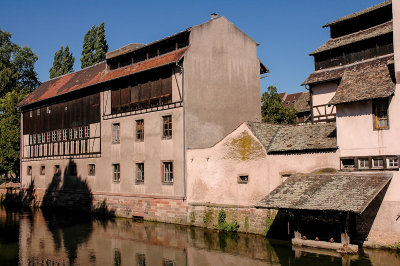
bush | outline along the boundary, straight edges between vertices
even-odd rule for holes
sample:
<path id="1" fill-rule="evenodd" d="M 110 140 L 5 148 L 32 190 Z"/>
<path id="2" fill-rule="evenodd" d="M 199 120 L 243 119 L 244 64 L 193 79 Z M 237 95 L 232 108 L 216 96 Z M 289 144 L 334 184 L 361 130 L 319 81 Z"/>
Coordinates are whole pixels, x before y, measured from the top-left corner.
<path id="1" fill-rule="evenodd" d="M 226 214 L 224 210 L 221 210 L 218 215 L 218 226 L 221 231 L 233 232 L 237 232 L 239 227 L 239 225 L 236 220 L 232 223 L 230 223 L 226 222 Z"/>

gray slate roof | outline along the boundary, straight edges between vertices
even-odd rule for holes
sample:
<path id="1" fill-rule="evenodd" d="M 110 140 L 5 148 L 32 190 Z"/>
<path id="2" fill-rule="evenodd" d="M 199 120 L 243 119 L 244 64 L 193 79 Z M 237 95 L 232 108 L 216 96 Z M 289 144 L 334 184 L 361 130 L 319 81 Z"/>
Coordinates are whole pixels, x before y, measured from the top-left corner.
<path id="1" fill-rule="evenodd" d="M 337 149 L 336 134 L 336 124 L 334 123 L 315 124 L 297 125 L 274 125 L 266 123 L 248 122 L 249 127 L 253 133 L 263 145 L 268 153 L 291 152 L 302 151 L 325 150 Z"/>
<path id="2" fill-rule="evenodd" d="M 333 25 L 338 24 L 347 20 L 349 20 L 360 16 L 376 10 L 391 4 L 393 2 L 390 0 L 383 2 L 373 6 L 357 12 L 353 13 L 349 15 L 344 16 L 338 19 L 323 26 L 324 27 L 332 26 Z"/>
<path id="3" fill-rule="evenodd" d="M 393 21 L 389 21 L 382 24 L 363 30 L 347 35 L 336 38 L 331 39 L 312 52 L 310 55 L 314 55 L 319 53 L 343 46 L 355 43 L 361 41 L 369 39 L 389 33 L 393 32 Z"/>
<path id="4" fill-rule="evenodd" d="M 395 85 L 389 72 L 388 63 L 393 57 L 391 56 L 355 65 L 346 69 L 339 85 L 336 93 L 329 103 L 334 104 L 348 103 L 352 102 L 389 97 L 394 94 L 395 89 Z"/>
<path id="5" fill-rule="evenodd" d="M 371 202 L 392 178 L 392 174 L 386 173 L 370 173 L 366 174 L 348 173 L 342 173 L 338 174 L 302 175 L 291 176 L 257 204 L 256 207 L 261 208 L 284 209 L 315 210 L 323 210 L 346 211 L 357 213 L 362 213 Z"/>

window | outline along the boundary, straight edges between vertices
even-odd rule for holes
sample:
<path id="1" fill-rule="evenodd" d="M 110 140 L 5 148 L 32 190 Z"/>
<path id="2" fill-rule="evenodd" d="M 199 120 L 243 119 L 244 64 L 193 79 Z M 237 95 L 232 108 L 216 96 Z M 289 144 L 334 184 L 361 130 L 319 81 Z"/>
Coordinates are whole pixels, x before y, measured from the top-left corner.
<path id="1" fill-rule="evenodd" d="M 163 116 L 163 137 L 166 138 L 170 138 L 172 135 L 172 116 L 170 115 L 166 116 Z"/>
<path id="2" fill-rule="evenodd" d="M 119 182 L 120 180 L 120 164 L 114 164 L 112 165 L 113 167 L 113 181 L 115 182 Z"/>
<path id="3" fill-rule="evenodd" d="M 67 129 L 63 129 L 63 139 L 64 141 L 67 140 L 68 134 L 67 133 Z"/>
<path id="4" fill-rule="evenodd" d="M 41 115 L 40 114 L 40 109 L 37 109 L 37 116 Z"/>
<path id="5" fill-rule="evenodd" d="M 45 175 L 45 167 L 43 164 L 40 169 L 40 175 Z"/>
<path id="6" fill-rule="evenodd" d="M 361 169 L 369 169 L 369 159 L 367 158 L 361 158 L 359 159 L 358 160 L 358 168 Z"/>
<path id="7" fill-rule="evenodd" d="M 398 157 L 390 157 L 388 158 L 387 159 L 387 167 L 390 168 L 399 168 L 399 161 Z"/>
<path id="8" fill-rule="evenodd" d="M 115 143 L 119 143 L 120 141 L 120 125 L 119 123 L 115 123 L 116 124 L 113 124 L 112 138 L 112 142 Z"/>
<path id="9" fill-rule="evenodd" d="M 143 141 L 144 139 L 144 120 L 137 120 L 136 123 L 136 140 Z"/>
<path id="10" fill-rule="evenodd" d="M 54 143 L 57 139 L 57 132 L 56 131 L 52 131 L 52 140 Z"/>
<path id="11" fill-rule="evenodd" d="M 61 174 L 60 167 L 59 165 L 55 165 L 54 168 L 54 175 L 60 175 Z"/>
<path id="12" fill-rule="evenodd" d="M 69 167 L 69 172 L 70 176 L 76 176 L 77 174 L 77 168 L 75 164 L 71 165 Z"/>
<path id="13" fill-rule="evenodd" d="M 46 133 L 42 133 L 42 143 L 45 143 L 46 141 Z"/>
<path id="14" fill-rule="evenodd" d="M 163 266 L 174 266 L 174 261 L 173 261 L 169 259 L 163 259 Z"/>
<path id="15" fill-rule="evenodd" d="M 47 132 L 47 142 L 50 142 L 51 138 L 50 140 L 50 132 Z"/>
<path id="16" fill-rule="evenodd" d="M 33 144 L 36 144 L 36 134 L 34 134 L 33 137 Z"/>
<path id="17" fill-rule="evenodd" d="M 173 183 L 173 163 L 171 162 L 163 162 L 163 181 L 166 183 Z"/>
<path id="18" fill-rule="evenodd" d="M 73 129 L 69 129 L 69 138 L 70 140 L 73 139 Z"/>
<path id="19" fill-rule="evenodd" d="M 139 182 L 144 182 L 144 163 L 136 163 L 136 181 Z"/>
<path id="20" fill-rule="evenodd" d="M 137 261 L 137 265 L 140 266 L 146 266 L 146 259 L 144 254 L 136 254 Z"/>
<path id="21" fill-rule="evenodd" d="M 248 182 L 248 175 L 239 175 L 238 178 L 238 183 L 243 184 L 249 183 Z"/>
<path id="22" fill-rule="evenodd" d="M 27 166 L 27 174 L 28 176 L 32 176 L 32 166 Z"/>
<path id="23" fill-rule="evenodd" d="M 30 113 L 30 118 L 32 118 L 33 114 L 31 110 Z"/>
<path id="24" fill-rule="evenodd" d="M 95 164 L 89 164 L 88 167 L 88 175 L 91 176 L 95 176 Z"/>
<path id="25" fill-rule="evenodd" d="M 351 158 L 347 159 L 341 159 L 341 169 L 351 169 L 355 168 L 354 158 Z"/>
<path id="26" fill-rule="evenodd" d="M 80 139 L 83 138 L 83 127 L 79 127 L 79 137 Z"/>
<path id="27" fill-rule="evenodd" d="M 90 136 L 90 127 L 89 126 L 85 126 L 85 138 L 89 138 Z"/>
<path id="28" fill-rule="evenodd" d="M 388 129 L 389 125 L 388 120 L 388 99 L 384 99 L 380 100 L 374 101 L 373 105 L 374 117 L 374 128 L 377 129 Z"/>
<path id="29" fill-rule="evenodd" d="M 384 162 L 383 158 L 372 158 L 372 168 L 384 168 Z"/>
<path id="30" fill-rule="evenodd" d="M 32 144 L 33 144 L 33 136 L 31 135 L 29 135 L 29 143 Z"/>
<path id="31" fill-rule="evenodd" d="M 74 130 L 74 139 L 77 139 L 78 137 L 78 129 L 76 128 L 72 129 Z"/>
<path id="32" fill-rule="evenodd" d="M 39 145 L 41 142 L 41 134 L 38 134 L 37 137 L 37 141 Z"/>

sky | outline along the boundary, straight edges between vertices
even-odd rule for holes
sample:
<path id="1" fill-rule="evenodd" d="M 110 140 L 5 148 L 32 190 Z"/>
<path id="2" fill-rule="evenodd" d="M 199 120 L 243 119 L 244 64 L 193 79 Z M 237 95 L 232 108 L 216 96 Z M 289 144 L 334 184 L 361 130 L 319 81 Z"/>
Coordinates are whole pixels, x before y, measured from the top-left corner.
<path id="1" fill-rule="evenodd" d="M 309 54 L 329 39 L 329 29 L 321 26 L 340 17 L 353 13 L 384 1 L 384 0 L 260 0 L 256 1 L 218 0 L 133 1 L 73 0 L 63 1 L 31 0 L 1 0 L 0 17 L 0 29 L 11 33 L 13 42 L 21 46 L 29 46 L 39 58 L 35 66 L 40 81 L 43 82 L 49 79 L 49 70 L 52 65 L 55 52 L 63 45 L 68 45 L 75 58 L 74 71 L 80 70 L 80 60 L 84 35 L 93 26 L 105 21 L 106 36 L 110 52 L 130 43 L 149 43 L 202 23 L 210 19 L 210 14 L 214 12 L 224 16 L 258 43 L 258 57 L 270 70 L 269 76 L 261 80 L 261 91 L 264 92 L 269 85 L 277 86 L 279 92 L 292 93 L 305 90 L 301 84 L 313 70 L 313 58 Z"/>

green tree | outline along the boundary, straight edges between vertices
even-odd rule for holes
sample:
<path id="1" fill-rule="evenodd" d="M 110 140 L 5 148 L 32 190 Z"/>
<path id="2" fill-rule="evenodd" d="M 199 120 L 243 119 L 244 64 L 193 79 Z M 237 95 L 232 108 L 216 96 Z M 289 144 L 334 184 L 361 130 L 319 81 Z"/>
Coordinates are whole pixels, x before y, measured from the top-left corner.
<path id="1" fill-rule="evenodd" d="M 96 27 L 94 24 L 91 29 L 85 34 L 82 52 L 82 56 L 80 60 L 82 69 L 88 67 L 105 60 L 105 56 L 108 51 L 108 45 L 106 40 L 105 31 L 105 25 L 103 21 L 100 26 Z"/>
<path id="2" fill-rule="evenodd" d="M 0 140 L 0 174 L 14 173 L 16 177 L 19 177 L 20 171 L 20 123 L 20 119 L 21 111 L 14 107 L 29 94 L 29 89 L 15 89 L 7 93 L 4 97 L 0 99 L 0 133 L 1 131 Z"/>
<path id="3" fill-rule="evenodd" d="M 106 40 L 105 31 L 105 24 L 103 21 L 97 29 L 97 38 L 95 48 L 94 59 L 94 63 L 98 63 L 104 61 L 106 57 L 106 53 L 108 52 L 108 48 L 109 48 Z"/>
<path id="4" fill-rule="evenodd" d="M 40 84 L 37 77 L 37 74 L 34 69 L 34 65 L 38 58 L 31 49 L 25 46 L 21 48 L 21 47 L 11 41 L 11 33 L 0 30 L 0 97 L 4 97 L 9 92 L 13 90 L 19 90 L 26 89 L 33 90 Z"/>
<path id="5" fill-rule="evenodd" d="M 73 72 L 73 67 L 75 60 L 75 59 L 72 54 L 72 53 L 69 52 L 69 49 L 68 44 L 65 48 L 61 46 L 60 50 L 57 51 L 54 56 L 53 65 L 49 70 L 50 74 L 50 78 L 54 78 L 65 74 Z"/>
<path id="6" fill-rule="evenodd" d="M 284 106 L 275 86 L 268 86 L 267 91 L 262 94 L 261 102 L 262 104 L 261 109 L 262 121 L 275 124 L 294 124 L 296 121 L 296 115 L 297 111 L 295 110 L 293 106 L 287 107 Z"/>

